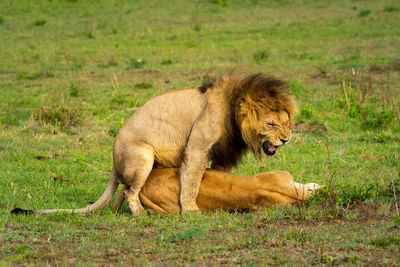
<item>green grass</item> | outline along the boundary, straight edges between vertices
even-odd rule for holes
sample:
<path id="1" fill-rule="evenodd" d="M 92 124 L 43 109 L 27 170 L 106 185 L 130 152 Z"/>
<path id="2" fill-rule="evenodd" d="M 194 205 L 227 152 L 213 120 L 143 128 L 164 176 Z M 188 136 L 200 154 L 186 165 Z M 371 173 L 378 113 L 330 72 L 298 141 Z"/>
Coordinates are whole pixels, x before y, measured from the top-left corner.
<path id="1" fill-rule="evenodd" d="M 393 187 L 400 200 L 400 141 L 399 114 L 400 48 L 398 44 L 400 33 L 400 11 L 396 1 L 237 1 L 44 1 L 4 1 L 0 2 L 0 254 L 0 266 L 29 265 L 219 265 L 300 265 L 304 264 L 361 265 L 396 265 L 399 261 L 399 218 L 394 204 Z M 13 207 L 32 208 L 81 207 L 98 198 L 105 187 L 112 164 L 112 145 L 115 134 L 133 112 L 151 97 L 167 90 L 200 85 L 204 77 L 234 72 L 264 72 L 288 81 L 290 90 L 300 102 L 300 110 L 292 141 L 280 150 L 276 158 L 266 158 L 262 165 L 249 153 L 233 172 L 248 175 L 272 169 L 289 170 L 298 182 L 315 182 L 334 186 L 303 205 L 290 208 L 271 208 L 251 213 L 227 213 L 221 211 L 203 214 L 131 216 L 126 205 L 119 214 L 112 214 L 109 206 L 92 214 L 55 214 L 44 216 L 16 216 L 8 214 Z"/>

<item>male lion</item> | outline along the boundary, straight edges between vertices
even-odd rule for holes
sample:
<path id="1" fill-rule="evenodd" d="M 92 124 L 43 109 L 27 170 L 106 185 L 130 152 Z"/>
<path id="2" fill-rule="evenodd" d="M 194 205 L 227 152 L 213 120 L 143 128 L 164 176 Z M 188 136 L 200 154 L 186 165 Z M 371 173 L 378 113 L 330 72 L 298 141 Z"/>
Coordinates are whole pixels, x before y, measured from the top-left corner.
<path id="1" fill-rule="evenodd" d="M 93 204 L 84 208 L 73 210 L 63 210 L 70 212 L 89 212 L 100 208 L 108 203 L 120 183 L 124 184 L 127 203 L 133 214 L 138 215 L 144 210 L 139 199 L 140 191 L 153 168 L 180 167 L 180 204 L 183 212 L 199 210 L 196 201 L 202 176 L 210 160 L 212 169 L 229 172 L 249 147 L 257 159 L 261 159 L 262 152 L 268 155 L 274 155 L 278 147 L 288 142 L 291 137 L 291 128 L 296 110 L 295 99 L 288 93 L 285 82 L 259 74 L 246 76 L 223 76 L 206 83 L 198 88 L 189 88 L 163 93 L 151 99 L 135 112 L 117 134 L 114 144 L 113 155 L 114 163 L 108 184 L 102 196 Z M 58 209 L 55 210 L 43 210 L 43 213 L 63 211 Z"/>
<path id="2" fill-rule="evenodd" d="M 315 191 L 326 187 L 314 183 L 302 184 L 293 181 L 293 178 L 289 172 L 285 171 L 271 171 L 258 174 L 251 176 L 241 176 L 214 170 L 206 170 L 201 181 L 200 187 L 196 202 L 201 211 L 210 211 L 220 209 L 228 211 L 244 210 L 255 210 L 259 208 L 275 204 L 281 205 L 289 204 L 297 201 L 308 200 Z M 179 202 L 180 185 L 179 178 L 179 169 L 175 168 L 166 168 L 162 169 L 153 169 L 145 184 L 139 193 L 140 201 L 149 211 L 157 213 L 179 213 L 181 209 Z M 113 209 L 118 211 L 123 201 L 123 195 L 119 194 L 114 205 Z"/>

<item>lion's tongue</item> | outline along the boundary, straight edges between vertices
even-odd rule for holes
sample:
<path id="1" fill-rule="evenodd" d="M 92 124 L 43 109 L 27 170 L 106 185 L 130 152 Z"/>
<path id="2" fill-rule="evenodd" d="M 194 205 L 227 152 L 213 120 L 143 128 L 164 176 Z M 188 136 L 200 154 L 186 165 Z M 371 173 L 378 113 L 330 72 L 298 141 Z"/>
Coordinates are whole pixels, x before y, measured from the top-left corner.
<path id="1" fill-rule="evenodd" d="M 276 151 L 276 147 L 273 145 L 269 143 L 267 143 L 269 153 L 270 152 L 275 152 Z"/>

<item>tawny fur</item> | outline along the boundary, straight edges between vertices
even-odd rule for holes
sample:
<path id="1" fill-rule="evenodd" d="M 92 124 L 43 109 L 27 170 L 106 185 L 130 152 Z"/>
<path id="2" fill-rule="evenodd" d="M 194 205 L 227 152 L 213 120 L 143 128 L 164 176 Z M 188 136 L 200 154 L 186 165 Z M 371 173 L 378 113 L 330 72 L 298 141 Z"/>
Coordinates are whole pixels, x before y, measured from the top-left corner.
<path id="1" fill-rule="evenodd" d="M 259 208 L 274 205 L 287 205 L 299 201 L 308 200 L 313 193 L 317 190 L 326 187 L 314 183 L 302 184 L 294 182 L 290 173 L 286 171 L 271 171 L 258 174 L 251 176 L 241 176 L 213 170 L 206 170 L 202 179 L 198 196 L 197 197 L 197 205 L 201 211 L 210 211 L 220 209 L 228 211 L 243 210 L 255 210 Z M 140 192 L 140 198 L 141 202 L 149 211 L 157 213 L 178 213 L 182 211 L 179 202 L 180 185 L 179 178 L 179 169 L 175 168 L 167 168 L 165 169 L 154 169 Z M 121 193 L 114 203 L 113 209 L 118 210 L 124 200 Z"/>

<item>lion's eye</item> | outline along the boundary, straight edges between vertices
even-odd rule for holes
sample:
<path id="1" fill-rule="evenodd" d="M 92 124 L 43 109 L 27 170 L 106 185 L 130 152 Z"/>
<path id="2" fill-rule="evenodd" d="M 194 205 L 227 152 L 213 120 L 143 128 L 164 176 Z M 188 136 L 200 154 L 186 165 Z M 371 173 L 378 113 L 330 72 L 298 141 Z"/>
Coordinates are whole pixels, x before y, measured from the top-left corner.
<path id="1" fill-rule="evenodd" d="M 267 123 L 267 125 L 274 127 L 277 125 L 273 123 Z"/>

